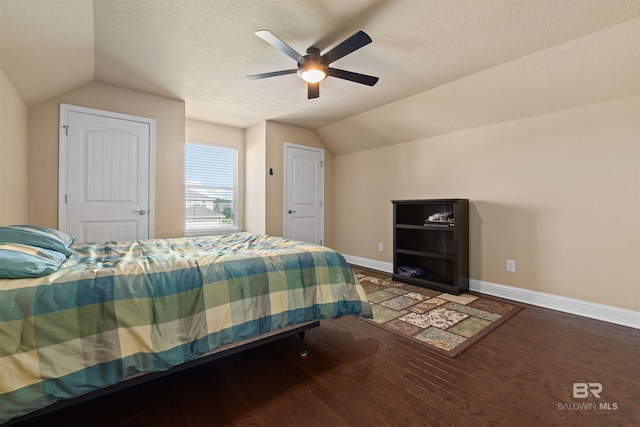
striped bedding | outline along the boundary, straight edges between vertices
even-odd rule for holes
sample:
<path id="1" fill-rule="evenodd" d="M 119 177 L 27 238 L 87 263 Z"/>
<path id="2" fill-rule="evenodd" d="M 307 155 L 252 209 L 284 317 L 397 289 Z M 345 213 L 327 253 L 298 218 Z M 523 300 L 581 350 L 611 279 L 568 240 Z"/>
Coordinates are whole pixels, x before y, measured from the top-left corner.
<path id="1" fill-rule="evenodd" d="M 218 236 L 74 245 L 72 255 L 58 271 L 42 278 L 0 280 L 0 423 L 60 401 L 112 385 L 140 372 L 162 371 L 198 357 L 223 345 L 307 321 L 349 315 L 372 317 L 364 291 L 341 255 L 325 247 L 279 238 L 243 233 Z"/>

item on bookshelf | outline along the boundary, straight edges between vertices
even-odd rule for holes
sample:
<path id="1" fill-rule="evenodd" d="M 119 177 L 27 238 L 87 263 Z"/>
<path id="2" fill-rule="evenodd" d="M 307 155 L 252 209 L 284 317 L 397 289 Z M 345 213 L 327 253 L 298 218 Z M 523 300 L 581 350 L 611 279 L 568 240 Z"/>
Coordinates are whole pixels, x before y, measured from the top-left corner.
<path id="1" fill-rule="evenodd" d="M 454 227 L 455 225 L 454 219 L 450 219 L 446 221 L 425 221 L 424 225 L 427 226 L 437 226 L 450 227 Z"/>
<path id="2" fill-rule="evenodd" d="M 430 215 L 427 219 L 428 222 L 446 222 L 451 218 L 453 217 L 451 212 L 442 212 L 440 213 L 436 213 L 432 215 Z"/>
<path id="3" fill-rule="evenodd" d="M 427 272 L 423 268 L 411 266 L 399 266 L 397 269 L 397 273 L 404 276 L 413 277 L 421 277 L 426 276 Z"/>
<path id="4" fill-rule="evenodd" d="M 425 221 L 424 225 L 450 226 L 452 227 L 455 225 L 453 215 L 451 212 L 440 212 L 429 216 Z"/>

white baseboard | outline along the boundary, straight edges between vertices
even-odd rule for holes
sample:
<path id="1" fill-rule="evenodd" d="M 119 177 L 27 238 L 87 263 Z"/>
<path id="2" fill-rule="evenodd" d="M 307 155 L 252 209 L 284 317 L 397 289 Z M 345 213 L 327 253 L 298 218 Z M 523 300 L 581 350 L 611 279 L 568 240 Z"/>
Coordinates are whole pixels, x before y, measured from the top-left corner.
<path id="1" fill-rule="evenodd" d="M 550 309 L 578 315 L 625 326 L 640 329 L 640 312 L 556 295 L 473 279 L 470 279 L 470 290 L 476 292 Z M 393 264 L 386 262 L 342 254 L 346 260 L 352 264 L 389 273 L 393 273 Z"/>
<path id="2" fill-rule="evenodd" d="M 551 309 L 630 327 L 640 329 L 640 312 L 561 296 L 503 285 L 472 279 L 470 279 L 470 290 L 481 293 Z"/>
<path id="3" fill-rule="evenodd" d="M 367 268 L 373 269 L 391 274 L 393 271 L 393 264 L 388 262 L 381 261 L 364 258 L 343 254 L 342 254 L 348 263 L 356 265 Z"/>

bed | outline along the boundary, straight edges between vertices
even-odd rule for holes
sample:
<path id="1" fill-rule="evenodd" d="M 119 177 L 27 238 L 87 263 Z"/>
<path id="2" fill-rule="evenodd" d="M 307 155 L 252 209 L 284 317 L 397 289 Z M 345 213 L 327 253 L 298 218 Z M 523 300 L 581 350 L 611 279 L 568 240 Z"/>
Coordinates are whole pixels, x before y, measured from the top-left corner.
<path id="1" fill-rule="evenodd" d="M 23 418 L 25 414 L 40 413 L 49 407 L 79 400 L 84 396 L 136 383 L 141 378 L 178 370 L 208 359 L 241 343 L 245 345 L 293 333 L 303 334 L 306 329 L 318 326 L 318 321 L 348 315 L 371 317 L 371 310 L 364 292 L 344 258 L 336 252 L 325 247 L 280 238 L 244 233 L 217 236 L 71 245 L 69 257 L 53 273 L 34 278 L 0 279 L 0 424 Z"/>

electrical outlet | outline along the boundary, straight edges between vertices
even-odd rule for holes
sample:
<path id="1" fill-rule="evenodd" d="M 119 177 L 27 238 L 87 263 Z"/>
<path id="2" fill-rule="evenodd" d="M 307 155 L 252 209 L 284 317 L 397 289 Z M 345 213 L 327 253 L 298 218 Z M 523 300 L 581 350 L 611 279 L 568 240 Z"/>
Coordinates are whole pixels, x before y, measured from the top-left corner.
<path id="1" fill-rule="evenodd" d="M 506 271 L 509 272 L 515 272 L 516 270 L 516 261 L 514 260 L 506 260 Z"/>
<path id="2" fill-rule="evenodd" d="M 378 246 L 378 251 L 383 252 L 384 250 L 383 243 L 379 243 Z"/>

